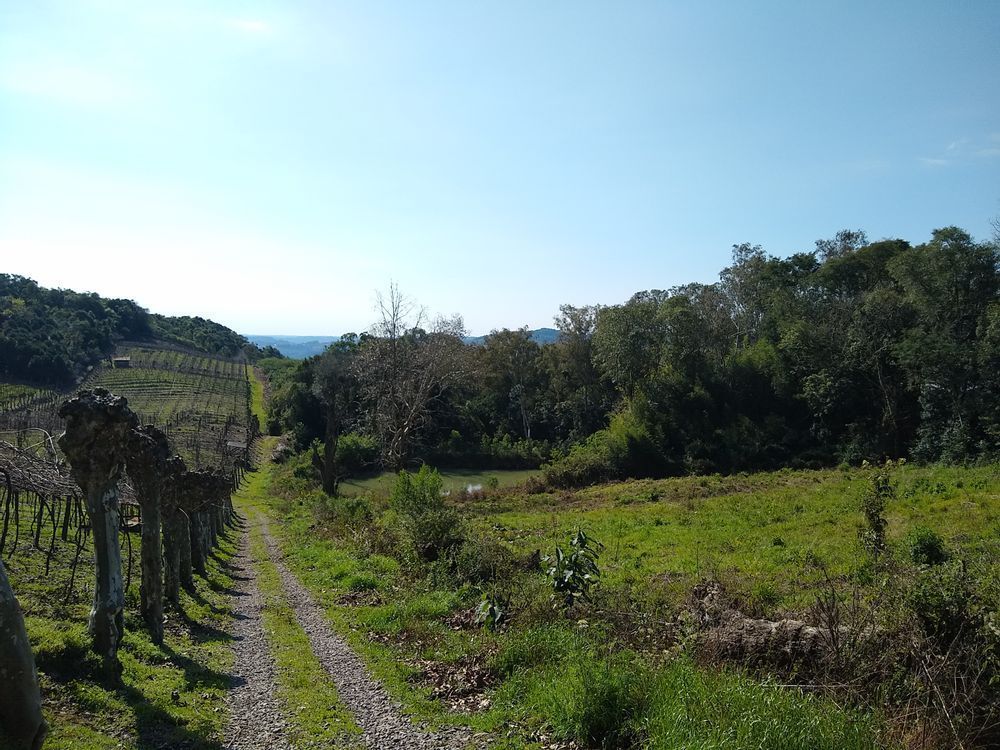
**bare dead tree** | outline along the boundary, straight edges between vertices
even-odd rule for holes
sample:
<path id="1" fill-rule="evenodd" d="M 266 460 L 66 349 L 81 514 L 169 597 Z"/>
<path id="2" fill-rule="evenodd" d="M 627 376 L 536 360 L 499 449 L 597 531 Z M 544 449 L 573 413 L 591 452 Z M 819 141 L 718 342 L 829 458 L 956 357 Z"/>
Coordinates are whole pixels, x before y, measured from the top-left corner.
<path id="1" fill-rule="evenodd" d="M 469 362 L 462 338 L 465 332 L 461 317 L 434 320 L 429 331 L 423 328 L 426 317 L 425 311 L 403 295 L 396 285 L 392 285 L 387 296 L 379 295 L 377 308 L 381 318 L 362 340 L 354 367 L 367 420 L 380 441 L 384 463 L 393 470 L 399 470 L 405 465 L 428 420 L 435 402 L 440 399 L 449 387 L 464 378 Z"/>

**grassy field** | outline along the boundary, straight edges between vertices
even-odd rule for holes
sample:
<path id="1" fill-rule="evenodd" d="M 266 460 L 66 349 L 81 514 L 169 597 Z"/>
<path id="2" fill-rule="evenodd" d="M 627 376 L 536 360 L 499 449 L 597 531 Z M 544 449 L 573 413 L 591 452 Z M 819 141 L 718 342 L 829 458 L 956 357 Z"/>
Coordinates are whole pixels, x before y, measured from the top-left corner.
<path id="1" fill-rule="evenodd" d="M 456 495 L 471 488 L 475 490 L 495 488 L 508 488 L 521 484 L 530 478 L 540 476 L 541 472 L 536 470 L 479 470 L 445 469 L 440 472 L 444 482 L 444 490 Z M 384 472 L 376 476 L 363 478 L 348 478 L 341 483 L 343 494 L 359 494 L 372 493 L 376 495 L 388 495 L 391 489 L 396 476 L 395 472 Z"/>
<path id="2" fill-rule="evenodd" d="M 504 578 L 477 582 L 456 568 L 443 562 L 414 567 L 382 494 L 321 502 L 312 482 L 294 476 L 294 466 L 268 467 L 274 475 L 257 505 L 281 521 L 271 528 L 283 538 L 289 564 L 325 605 L 330 619 L 417 717 L 433 722 L 459 722 L 507 735 L 505 748 L 545 747 L 554 738 L 610 747 L 787 748 L 894 747 L 901 734 L 873 703 L 850 709 L 816 695 L 785 688 L 765 676 L 704 668 L 680 657 L 674 623 L 695 583 L 719 579 L 747 612 L 768 617 L 806 615 L 828 577 L 846 594 L 867 567 L 857 531 L 863 522 L 858 502 L 870 473 L 858 470 L 802 471 L 726 477 L 711 476 L 617 483 L 571 492 L 528 493 L 523 487 L 451 497 L 463 520 L 470 560 L 527 560 L 532 552 L 550 554 L 579 527 L 603 543 L 602 578 L 591 603 L 574 609 L 569 619 L 553 611 L 544 577 L 515 565 Z M 890 553 L 905 560 L 910 532 L 921 525 L 935 530 L 956 553 L 1000 560 L 1000 472 L 997 467 L 951 468 L 906 466 L 895 471 L 896 495 L 887 508 Z M 472 613 L 484 595 L 507 596 L 511 622 L 497 634 L 475 626 Z M 609 726 L 632 733 L 616 740 L 604 731 Z M 637 682 L 649 688 L 630 693 Z"/>
<path id="3" fill-rule="evenodd" d="M 823 570 L 840 577 L 858 565 L 861 552 L 857 534 L 862 519 L 857 500 L 868 480 L 866 473 L 852 469 L 827 471 L 783 472 L 727 477 L 711 476 L 625 482 L 588 488 L 581 491 L 537 494 L 495 493 L 481 501 L 469 500 L 463 506 L 472 526 L 483 533 L 494 532 L 521 555 L 539 549 L 545 555 L 579 527 L 606 545 L 602 570 L 608 584 L 656 582 L 666 592 L 680 598 L 702 577 L 722 579 L 759 609 L 794 609 L 810 602 Z M 957 468 L 904 466 L 896 472 L 898 499 L 888 508 L 889 542 L 901 548 L 911 530 L 921 525 L 936 530 L 950 544 L 976 548 L 1000 542 L 1000 467 Z"/>

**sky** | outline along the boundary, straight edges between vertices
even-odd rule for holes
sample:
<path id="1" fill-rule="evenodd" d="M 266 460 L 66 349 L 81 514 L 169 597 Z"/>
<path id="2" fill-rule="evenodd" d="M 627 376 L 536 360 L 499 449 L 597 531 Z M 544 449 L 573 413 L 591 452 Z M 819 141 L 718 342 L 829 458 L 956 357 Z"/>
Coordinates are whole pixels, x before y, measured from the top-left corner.
<path id="1" fill-rule="evenodd" d="M 133 299 L 153 312 L 207 316 L 243 333 L 320 335 L 364 330 L 375 321 L 375 294 L 392 284 L 434 313 L 463 315 L 469 332 L 551 325 L 560 305 L 616 304 L 640 290 L 715 280 L 736 243 L 753 242 L 779 257 L 802 251 L 846 228 L 923 243 L 934 228 L 956 224 L 985 241 L 1000 210 L 1000 2 L 993 0 L 842 2 L 592 2 L 572 0 L 486 2 L 285 0 L 274 2 L 95 0 L 0 0 L 0 272 L 28 275 L 43 284 Z"/>

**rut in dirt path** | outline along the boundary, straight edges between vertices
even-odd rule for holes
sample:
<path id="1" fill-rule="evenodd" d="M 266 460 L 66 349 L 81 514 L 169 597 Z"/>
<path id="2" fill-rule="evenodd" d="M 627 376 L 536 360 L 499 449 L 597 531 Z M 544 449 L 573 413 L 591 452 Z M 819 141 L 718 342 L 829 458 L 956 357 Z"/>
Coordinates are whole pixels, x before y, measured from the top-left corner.
<path id="1" fill-rule="evenodd" d="M 296 577 L 284 564 L 280 550 L 269 532 L 266 519 L 261 518 L 261 527 L 269 557 L 278 570 L 286 597 L 300 626 L 307 634 L 314 653 L 334 682 L 342 702 L 352 713 L 363 734 L 364 744 L 373 750 L 462 750 L 468 747 L 483 747 L 483 743 L 466 728 L 448 727 L 432 732 L 420 729 L 402 714 L 400 705 L 390 697 L 382 685 L 372 677 L 361 660 L 344 640 L 333 632 L 322 611 Z"/>
<path id="2" fill-rule="evenodd" d="M 223 745 L 226 750 L 289 750 L 293 747 L 287 739 L 286 723 L 275 698 L 277 684 L 274 663 L 262 623 L 263 598 L 260 592 L 249 549 L 249 534 L 245 528 L 240 528 L 238 551 L 231 563 L 235 591 L 233 606 L 235 625 L 233 629 L 235 660 L 233 671 L 235 686 L 227 695 L 230 718 Z"/>

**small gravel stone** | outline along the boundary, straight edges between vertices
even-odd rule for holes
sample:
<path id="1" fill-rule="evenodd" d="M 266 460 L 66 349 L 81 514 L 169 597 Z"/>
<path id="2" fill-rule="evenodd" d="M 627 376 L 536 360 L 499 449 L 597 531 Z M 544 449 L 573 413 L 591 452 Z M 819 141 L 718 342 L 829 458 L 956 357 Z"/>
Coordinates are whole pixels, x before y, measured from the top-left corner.
<path id="1" fill-rule="evenodd" d="M 232 600 L 235 619 L 233 630 L 235 661 L 233 669 L 234 686 L 227 696 L 230 718 L 223 747 L 229 750 L 290 750 L 292 746 L 286 737 L 285 722 L 275 699 L 276 687 L 275 666 L 263 628 L 261 615 L 263 602 L 250 556 L 248 534 L 245 530 L 241 534 L 238 552 L 232 561 L 235 595 Z"/>

